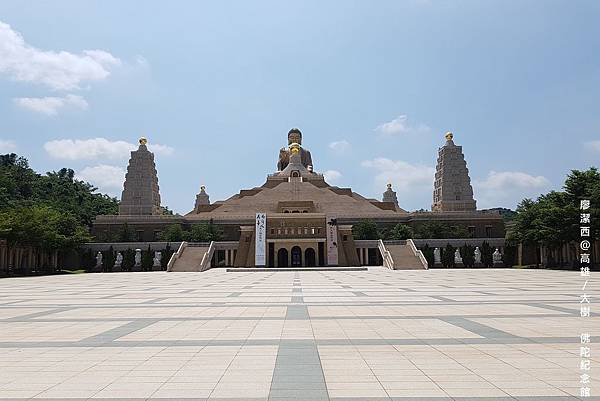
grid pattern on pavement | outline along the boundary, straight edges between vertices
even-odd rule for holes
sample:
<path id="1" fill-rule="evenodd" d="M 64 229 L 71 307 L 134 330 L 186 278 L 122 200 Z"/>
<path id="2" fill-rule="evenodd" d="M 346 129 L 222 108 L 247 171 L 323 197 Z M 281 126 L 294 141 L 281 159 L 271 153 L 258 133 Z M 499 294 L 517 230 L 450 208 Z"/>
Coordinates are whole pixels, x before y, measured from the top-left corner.
<path id="1" fill-rule="evenodd" d="M 202 273 L 164 273 L 96 274 L 0 279 L 0 400 L 201 400 L 289 401 L 494 400 L 579 400 L 579 334 L 585 330 L 593 335 L 592 343 L 600 340 L 600 318 L 579 319 L 580 281 L 577 272 L 495 269 L 404 271 L 371 268 L 367 271 L 272 272 L 228 273 L 221 268 Z M 592 395 L 600 393 L 593 371 L 599 359 L 592 351 Z"/>

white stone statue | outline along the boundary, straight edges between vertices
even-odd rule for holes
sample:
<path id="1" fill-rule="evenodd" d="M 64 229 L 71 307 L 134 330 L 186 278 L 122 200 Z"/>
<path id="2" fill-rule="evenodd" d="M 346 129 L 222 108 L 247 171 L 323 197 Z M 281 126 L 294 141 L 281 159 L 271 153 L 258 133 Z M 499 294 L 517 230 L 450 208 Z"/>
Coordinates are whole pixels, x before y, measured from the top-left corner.
<path id="1" fill-rule="evenodd" d="M 96 267 L 102 267 L 103 257 L 102 253 L 99 251 L 96 256 Z"/>
<path id="2" fill-rule="evenodd" d="M 123 257 L 121 253 L 119 251 L 116 256 L 115 262 L 114 264 L 114 268 L 121 268 L 123 260 Z"/>
<path id="3" fill-rule="evenodd" d="M 502 263 L 502 255 L 499 250 L 500 249 L 496 248 L 493 254 L 493 262 L 494 264 L 498 264 Z"/>
<path id="4" fill-rule="evenodd" d="M 441 254 L 440 249 L 436 247 L 433 252 L 434 258 L 434 264 L 441 264 Z"/>
<path id="5" fill-rule="evenodd" d="M 141 267 L 142 256 L 141 251 L 142 253 L 141 249 L 136 249 L 135 252 L 135 267 Z"/>
<path id="6" fill-rule="evenodd" d="M 456 249 L 454 257 L 454 260 L 456 264 L 461 264 L 463 263 L 462 258 L 460 254 L 460 253 L 459 249 Z"/>
<path id="7" fill-rule="evenodd" d="M 156 251 L 154 254 L 153 265 L 154 268 L 159 268 L 161 267 L 161 263 L 162 255 L 160 251 Z"/>
<path id="8" fill-rule="evenodd" d="M 474 253 L 474 263 L 477 264 L 481 264 L 481 252 L 479 248 L 480 247 L 476 247 Z"/>

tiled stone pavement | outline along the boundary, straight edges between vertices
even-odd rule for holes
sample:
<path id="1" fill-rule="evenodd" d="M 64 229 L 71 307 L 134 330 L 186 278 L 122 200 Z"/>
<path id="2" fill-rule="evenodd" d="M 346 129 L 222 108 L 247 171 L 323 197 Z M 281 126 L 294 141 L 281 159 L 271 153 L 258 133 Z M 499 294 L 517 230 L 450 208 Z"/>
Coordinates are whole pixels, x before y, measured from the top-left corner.
<path id="1" fill-rule="evenodd" d="M 578 316 L 581 279 L 577 272 L 482 269 L 465 270 L 391 271 L 376 267 L 367 271 L 275 272 L 228 273 L 218 268 L 204 273 L 162 273 L 98 274 L 0 279 L 0 400 L 149 400 L 343 401 L 428 400 L 576 400 L 579 393 L 579 334 L 584 330 L 593 334 L 593 342 L 600 342 L 600 318 L 583 319 Z M 596 373 L 599 357 L 592 346 L 592 394 L 600 394 Z M 595 284 L 587 284 L 593 301 Z"/>

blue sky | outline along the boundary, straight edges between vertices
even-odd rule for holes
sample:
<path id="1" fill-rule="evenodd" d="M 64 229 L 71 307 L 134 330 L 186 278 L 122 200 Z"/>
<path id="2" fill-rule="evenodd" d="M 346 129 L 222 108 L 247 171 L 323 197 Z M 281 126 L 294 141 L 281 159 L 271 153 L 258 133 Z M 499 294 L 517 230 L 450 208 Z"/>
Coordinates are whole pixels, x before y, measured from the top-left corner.
<path id="1" fill-rule="evenodd" d="M 242 189 L 263 184 L 266 174 L 275 171 L 278 152 L 290 127 L 300 127 L 317 171 L 325 172 L 332 184 L 351 187 L 365 196 L 380 198 L 387 182 L 393 182 L 401 206 L 410 210 L 430 207 L 436 156 L 446 130 L 454 131 L 456 143 L 463 146 L 479 207 L 515 207 L 519 200 L 560 187 L 568 170 L 598 165 L 600 141 L 600 1 L 355 1 L 249 2 L 143 1 L 46 1 L 28 2 L 5 0 L 0 3 L 0 152 L 14 151 L 27 157 L 34 168 L 43 172 L 67 166 L 108 193 L 118 195 L 131 146 L 143 135 L 154 145 L 163 203 L 182 214 L 191 210 L 200 185 L 205 185 L 212 201 L 226 198 Z"/>

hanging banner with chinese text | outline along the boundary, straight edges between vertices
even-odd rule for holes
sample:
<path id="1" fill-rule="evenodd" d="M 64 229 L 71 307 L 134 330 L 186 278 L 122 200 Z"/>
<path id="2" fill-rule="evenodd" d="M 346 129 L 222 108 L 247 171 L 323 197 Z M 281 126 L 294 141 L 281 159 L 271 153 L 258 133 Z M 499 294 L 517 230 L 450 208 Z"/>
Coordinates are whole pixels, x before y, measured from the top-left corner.
<path id="1" fill-rule="evenodd" d="M 266 266 L 266 213 L 256 213 L 255 236 L 255 266 Z"/>
<path id="2" fill-rule="evenodd" d="M 337 218 L 334 216 L 328 215 L 326 221 L 327 243 L 327 266 L 337 266 L 338 262 L 337 225 Z"/>

